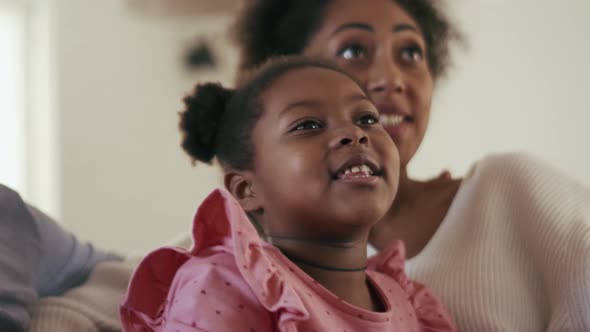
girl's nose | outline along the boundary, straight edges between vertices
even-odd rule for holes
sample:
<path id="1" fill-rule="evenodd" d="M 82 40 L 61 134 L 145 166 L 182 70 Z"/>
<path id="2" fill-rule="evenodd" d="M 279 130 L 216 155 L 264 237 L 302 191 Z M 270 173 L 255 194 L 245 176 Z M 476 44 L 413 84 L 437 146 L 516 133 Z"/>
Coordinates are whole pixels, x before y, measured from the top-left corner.
<path id="1" fill-rule="evenodd" d="M 339 128 L 332 138 L 330 142 L 330 147 L 335 149 L 341 147 L 349 145 L 351 146 L 364 145 L 369 144 L 369 139 L 367 135 L 364 130 L 355 125 L 351 125 L 344 128 Z"/>

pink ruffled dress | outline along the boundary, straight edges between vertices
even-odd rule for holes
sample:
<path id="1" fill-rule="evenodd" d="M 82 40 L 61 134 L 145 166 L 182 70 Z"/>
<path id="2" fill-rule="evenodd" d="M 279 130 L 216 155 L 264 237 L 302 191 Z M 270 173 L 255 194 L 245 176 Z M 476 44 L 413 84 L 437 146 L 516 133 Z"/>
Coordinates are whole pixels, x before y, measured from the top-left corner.
<path id="1" fill-rule="evenodd" d="M 398 242 L 370 259 L 367 277 L 381 296 L 386 308 L 385 312 L 372 312 L 348 304 L 319 284 L 285 257 L 277 248 L 261 240 L 242 209 L 227 190 L 220 189 L 213 192 L 198 209 L 193 226 L 194 245 L 190 251 L 173 248 L 161 248 L 147 255 L 138 266 L 131 279 L 128 290 L 121 305 L 120 314 L 124 331 L 147 331 L 178 332 L 201 331 L 218 332 L 229 331 L 234 332 L 303 331 L 307 332 L 438 331 L 455 331 L 454 325 L 445 309 L 428 288 L 407 278 L 404 272 L 404 246 Z"/>

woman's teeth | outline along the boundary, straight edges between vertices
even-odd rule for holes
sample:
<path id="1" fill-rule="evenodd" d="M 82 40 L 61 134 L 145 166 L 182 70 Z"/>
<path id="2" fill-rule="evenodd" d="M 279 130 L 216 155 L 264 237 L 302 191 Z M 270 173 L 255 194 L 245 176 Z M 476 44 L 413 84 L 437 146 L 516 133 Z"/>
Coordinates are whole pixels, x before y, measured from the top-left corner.
<path id="1" fill-rule="evenodd" d="M 404 120 L 405 116 L 396 114 L 380 114 L 379 117 L 380 123 L 384 126 L 395 126 L 400 124 L 405 121 Z"/>

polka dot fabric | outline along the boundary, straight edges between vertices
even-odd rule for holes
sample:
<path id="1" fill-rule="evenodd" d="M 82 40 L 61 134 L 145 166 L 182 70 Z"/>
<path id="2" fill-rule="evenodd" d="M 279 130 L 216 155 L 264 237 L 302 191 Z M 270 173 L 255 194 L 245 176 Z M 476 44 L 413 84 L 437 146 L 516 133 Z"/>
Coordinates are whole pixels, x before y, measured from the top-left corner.
<path id="1" fill-rule="evenodd" d="M 124 331 L 188 332 L 193 331 L 269 332 L 273 331 L 330 332 L 417 331 L 455 331 L 454 327 L 448 315 L 434 295 L 425 287 L 408 279 L 403 272 L 403 247 L 400 242 L 370 259 L 367 278 L 386 305 L 386 312 L 371 312 L 346 303 L 314 280 L 290 261 L 276 248 L 261 241 L 243 211 L 226 190 L 217 190 L 208 197 L 198 210 L 193 224 L 194 246 L 189 252 L 173 248 L 161 248 L 145 257 L 132 276 L 128 292 L 123 300 L 120 312 Z"/>

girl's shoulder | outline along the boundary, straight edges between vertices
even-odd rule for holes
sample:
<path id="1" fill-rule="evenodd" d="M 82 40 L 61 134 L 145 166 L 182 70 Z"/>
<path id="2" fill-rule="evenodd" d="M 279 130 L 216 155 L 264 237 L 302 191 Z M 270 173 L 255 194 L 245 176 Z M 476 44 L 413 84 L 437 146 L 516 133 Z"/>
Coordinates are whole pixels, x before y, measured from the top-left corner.
<path id="1" fill-rule="evenodd" d="M 196 256 L 186 251 L 177 248 L 165 247 L 148 254 L 140 263 L 133 275 L 120 309 L 120 317 L 126 331 L 139 326 L 149 327 L 155 330 L 163 326 L 167 328 L 185 326 L 204 328 L 208 330 L 218 330 L 230 327 L 237 328 L 242 321 L 251 323 L 253 328 L 259 327 L 256 320 L 267 323 L 270 318 L 241 274 L 232 255 L 224 250 L 207 250 Z"/>

